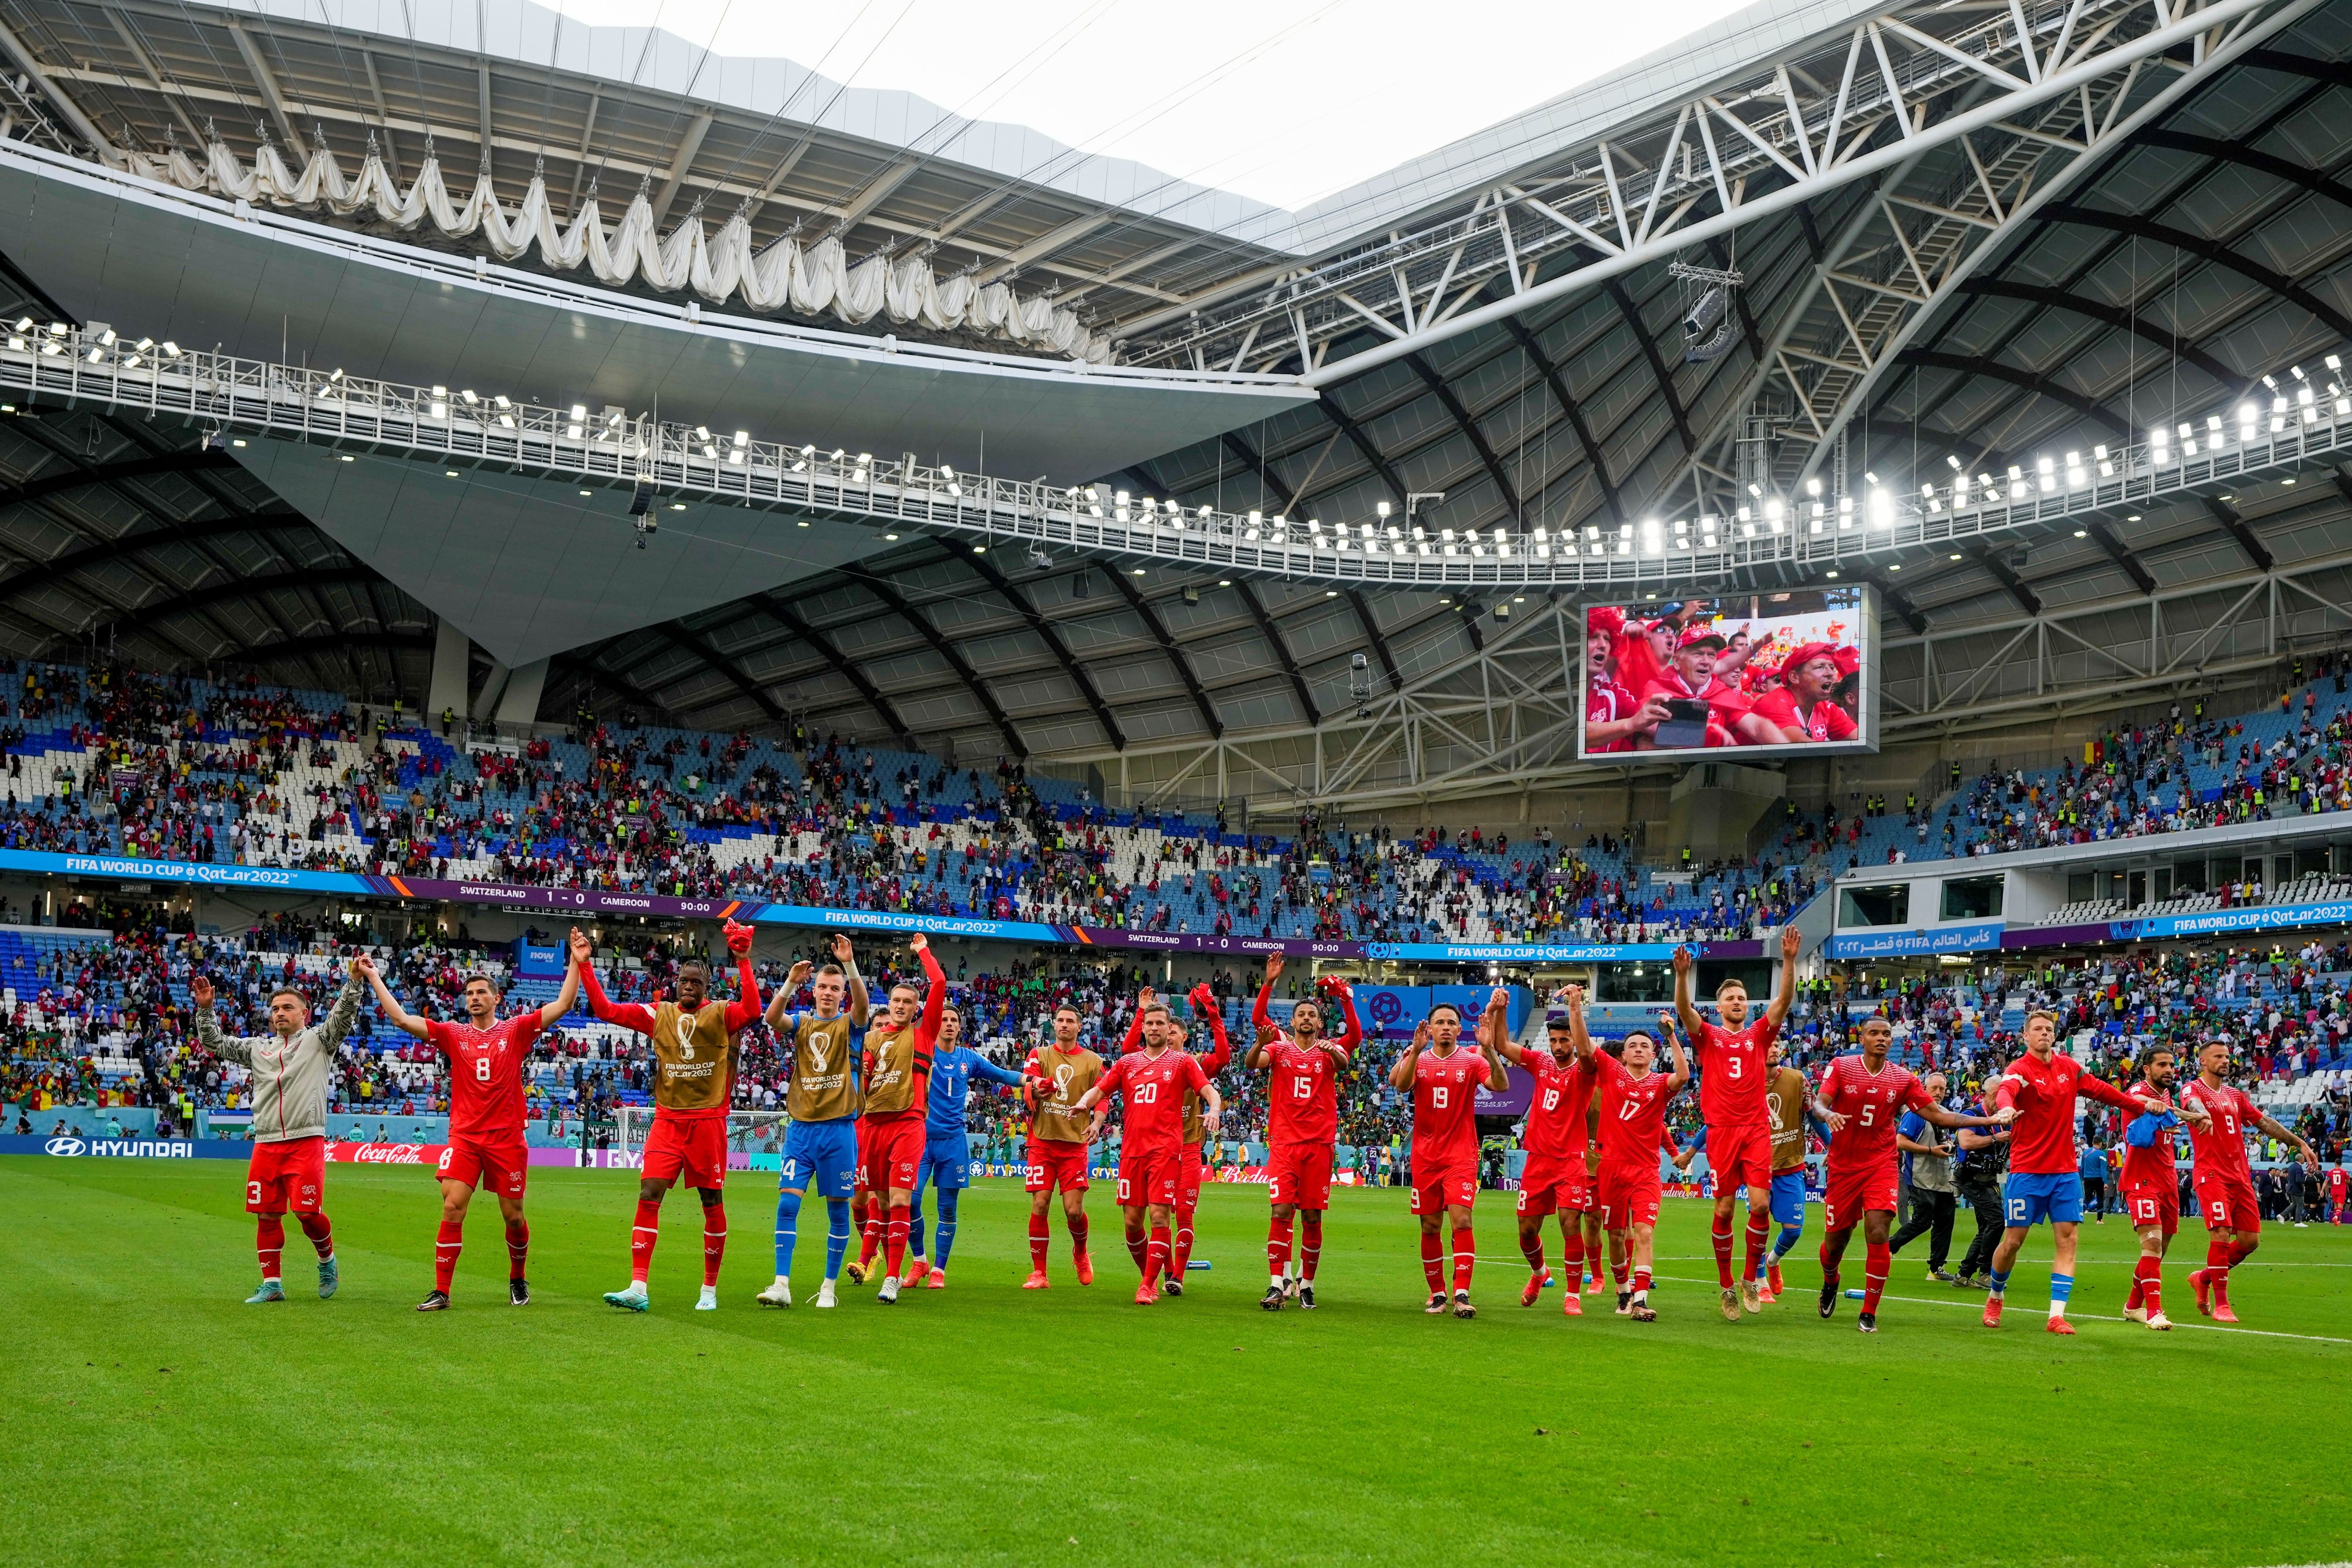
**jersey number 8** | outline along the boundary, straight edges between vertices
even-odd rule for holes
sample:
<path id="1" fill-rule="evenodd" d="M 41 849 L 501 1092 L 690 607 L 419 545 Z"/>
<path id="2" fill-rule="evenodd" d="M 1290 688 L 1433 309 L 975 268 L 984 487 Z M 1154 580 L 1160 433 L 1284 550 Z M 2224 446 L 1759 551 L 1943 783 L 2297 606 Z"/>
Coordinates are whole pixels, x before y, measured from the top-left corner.
<path id="1" fill-rule="evenodd" d="M 487 1083 L 491 1079 L 492 1065 L 489 1056 L 486 1054 L 476 1057 L 474 1064 L 474 1077 L 478 1083 Z"/>

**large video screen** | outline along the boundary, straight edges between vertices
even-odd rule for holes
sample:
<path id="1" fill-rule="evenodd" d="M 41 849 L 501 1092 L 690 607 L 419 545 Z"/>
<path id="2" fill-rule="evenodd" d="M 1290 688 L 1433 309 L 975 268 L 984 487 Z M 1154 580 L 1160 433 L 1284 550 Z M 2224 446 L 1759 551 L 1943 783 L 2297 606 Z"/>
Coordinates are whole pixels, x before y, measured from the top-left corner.
<path id="1" fill-rule="evenodd" d="M 1871 752 L 1876 742 L 1877 620 L 1874 596 L 1866 585 L 1746 595 L 1726 599 L 1661 601 L 1589 607 L 1581 691 L 1585 717 L 1578 751 L 1587 760 L 1743 755 L 1751 759 Z"/>

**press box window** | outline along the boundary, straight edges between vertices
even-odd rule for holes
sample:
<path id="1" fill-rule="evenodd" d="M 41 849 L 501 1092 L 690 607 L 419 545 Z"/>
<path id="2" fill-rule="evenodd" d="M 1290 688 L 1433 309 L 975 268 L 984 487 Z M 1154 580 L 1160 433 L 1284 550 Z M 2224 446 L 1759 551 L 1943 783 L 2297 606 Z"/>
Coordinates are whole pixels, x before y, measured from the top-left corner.
<path id="1" fill-rule="evenodd" d="M 1839 926 L 1844 927 L 1899 926 L 1909 922 L 1910 883 L 1885 886 L 1841 889 Z"/>
<path id="2" fill-rule="evenodd" d="M 1996 876 L 1948 879 L 1941 885 L 1941 919 L 1946 921 L 1998 919 L 2001 914 L 2005 877 Z"/>

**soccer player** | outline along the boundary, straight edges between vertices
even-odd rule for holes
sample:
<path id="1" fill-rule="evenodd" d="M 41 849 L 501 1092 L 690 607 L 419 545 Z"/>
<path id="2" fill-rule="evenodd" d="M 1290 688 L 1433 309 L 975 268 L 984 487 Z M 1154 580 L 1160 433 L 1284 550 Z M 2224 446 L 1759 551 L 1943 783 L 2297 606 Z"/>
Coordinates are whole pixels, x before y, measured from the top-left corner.
<path id="1" fill-rule="evenodd" d="M 1584 1223 L 1591 1205 L 1586 1162 L 1587 1116 L 1597 1082 L 1597 1072 L 1576 1054 L 1570 1012 L 1564 1004 L 1547 1009 L 1545 1047 L 1529 1050 L 1510 1038 L 1507 1026 L 1496 1031 L 1490 1021 L 1507 1018 L 1507 994 L 1498 987 L 1488 1004 L 1486 1034 L 1507 1060 L 1528 1070 L 1535 1080 L 1522 1138 L 1526 1156 L 1517 1204 L 1520 1247 L 1532 1272 L 1521 1296 L 1522 1307 L 1535 1304 L 1549 1276 L 1543 1244 L 1543 1218 L 1557 1213 L 1563 1241 L 1562 1261 L 1569 1272 L 1563 1297 L 1563 1316 L 1582 1316 L 1580 1291 L 1584 1255 Z M 1581 1003 L 1581 987 L 1570 986 L 1554 1001 Z"/>
<path id="2" fill-rule="evenodd" d="M 882 1305 L 897 1302 L 908 1232 L 913 1188 L 925 1152 L 929 1082 L 946 997 L 946 979 L 923 934 L 916 933 L 909 943 L 926 974 L 927 987 L 919 996 L 912 984 L 902 982 L 892 987 L 885 1017 L 866 1033 L 863 1055 L 865 1087 L 863 1157 L 869 1204 L 880 1202 L 887 1214 L 882 1252 L 885 1272 L 877 1298 Z M 852 1279 L 861 1280 L 873 1263 L 870 1247 Z"/>
<path id="3" fill-rule="evenodd" d="M 1162 1289 L 1166 1293 L 1181 1297 L 1193 1239 L 1192 1226 L 1202 1180 L 1206 1130 L 1202 1116 L 1203 1101 L 1197 1092 L 1188 1089 L 1182 1097 L 1182 1142 L 1172 1251 Z M 1182 1050 L 1186 1043 L 1186 1031 L 1164 1005 L 1157 1004 L 1153 989 L 1147 986 L 1139 991 L 1138 1006 L 1122 1049 L 1122 1057 L 1140 1050 L 1148 1031 L 1156 1027 L 1169 1048 Z M 1201 984 L 1189 994 L 1196 1016 L 1207 1018 L 1215 1042 L 1213 1050 L 1196 1056 L 1206 1076 L 1213 1079 L 1231 1061 L 1231 1044 L 1212 991 Z"/>
<path id="4" fill-rule="evenodd" d="M 1757 1275 L 1766 1247 L 1772 1165 L 1771 1131 L 1766 1100 L 1770 1074 L 1769 1053 L 1792 1003 L 1801 936 L 1793 923 L 1781 927 L 1780 974 L 1773 996 L 1759 1017 L 1749 1021 L 1747 986 L 1738 977 L 1724 979 L 1716 993 L 1720 1026 L 1706 1022 L 1693 1001 L 1695 959 L 1688 946 L 1677 946 L 1673 958 L 1676 1013 L 1696 1056 L 1707 1160 L 1717 1177 L 1711 1230 L 1724 1317 L 1733 1322 L 1761 1310 Z M 1744 1272 L 1735 1289 L 1732 1266 L 1734 1206 L 1743 1187 L 1748 1198 Z"/>
<path id="5" fill-rule="evenodd" d="M 1806 1127 L 1816 1107 L 1811 1085 L 1802 1071 L 1784 1062 L 1785 1045 L 1776 1039 L 1770 1054 L 1766 1102 L 1771 1145 L 1770 1215 L 1780 1227 L 1765 1257 L 1765 1277 L 1759 1289 L 1759 1302 L 1769 1303 L 1784 1291 L 1780 1263 L 1801 1237 L 1805 1215 Z M 1749 1279 L 1756 1278 L 1751 1261 Z"/>
<path id="6" fill-rule="evenodd" d="M 827 1205 L 829 1222 L 824 1273 L 814 1306 L 827 1310 L 836 1305 L 836 1286 L 851 1233 L 850 1198 L 854 1188 L 856 1152 L 854 1127 L 862 1100 L 853 1031 L 865 1027 L 870 1013 L 870 994 L 856 965 L 854 945 L 845 935 L 835 933 L 831 943 L 834 961 L 817 968 L 805 959 L 795 963 L 766 1011 L 766 1020 L 781 1048 L 791 1052 L 786 1133 L 782 1152 L 774 1239 L 774 1279 L 755 1300 L 764 1306 L 789 1307 L 793 1302 L 789 1277 L 796 1247 L 798 1215 L 812 1180 Z M 804 983 L 811 984 L 814 1008 L 790 1011 L 787 1005 Z"/>
<path id="7" fill-rule="evenodd" d="M 1052 1015 L 1052 1040 L 1029 1052 L 1023 1068 L 1031 1118 L 1024 1181 L 1031 1201 L 1029 1239 L 1033 1268 L 1022 1289 L 1041 1289 L 1050 1287 L 1045 1267 L 1049 1241 L 1048 1207 L 1056 1190 L 1060 1193 L 1079 1284 L 1092 1285 L 1094 1275 L 1088 1247 L 1089 1222 L 1083 1205 L 1088 1184 L 1087 1148 L 1095 1133 L 1088 1117 L 1076 1103 L 1104 1076 L 1107 1067 L 1100 1056 L 1079 1043 L 1082 1018 L 1076 1007 L 1065 1003 Z"/>
<path id="8" fill-rule="evenodd" d="M 933 1289 L 945 1289 L 947 1266 L 956 1233 L 961 1193 L 968 1184 L 971 1156 L 965 1121 L 970 1085 L 974 1079 L 1016 1089 L 1028 1082 L 1019 1072 L 998 1067 L 961 1041 L 962 1020 L 960 1011 L 949 1007 L 942 1014 L 929 1076 L 925 1151 L 909 1205 L 909 1262 L 905 1284 L 909 1289 L 919 1283 Z M 926 1256 L 922 1199 L 926 1183 L 935 1185 L 938 1209 L 936 1253 Z"/>
<path id="9" fill-rule="evenodd" d="M 2199 1076 L 2181 1091 L 2184 1116 L 2191 1106 L 2206 1114 L 2205 1127 L 2190 1124 L 2194 1192 L 2210 1233 L 2207 1266 L 2189 1276 L 2198 1311 L 2225 1324 L 2237 1322 L 2228 1294 L 2228 1273 L 2259 1247 L 2261 1216 L 2243 1142 L 2249 1128 L 2300 1148 L 2305 1161 L 2317 1164 L 2316 1152 L 2302 1137 L 2262 1112 L 2246 1094 L 2225 1082 L 2230 1062 L 2228 1046 L 2216 1040 L 2202 1047 L 2199 1055 Z"/>
<path id="10" fill-rule="evenodd" d="M 716 1310 L 718 1280 L 727 1233 L 722 1193 L 727 1164 L 725 1131 L 740 1032 L 762 1016 L 757 977 L 750 959 L 753 931 L 730 920 L 723 926 L 726 945 L 738 963 L 739 996 L 731 1005 L 711 999 L 709 965 L 693 959 L 677 966 L 675 997 L 651 1005 L 610 1001 L 593 965 L 593 943 L 575 927 L 571 933 L 571 951 L 597 1018 L 646 1035 L 655 1058 L 655 1121 L 645 1146 L 631 1247 L 632 1280 L 625 1289 L 604 1295 L 607 1305 L 640 1313 L 648 1310 L 647 1280 L 664 1196 L 681 1176 L 696 1192 L 703 1207 L 704 1271 L 697 1310 Z"/>
<path id="11" fill-rule="evenodd" d="M 467 1023 L 430 1020 L 407 1013 L 394 996 L 372 959 L 362 956 L 358 965 L 392 1025 L 436 1047 L 448 1063 L 449 1132 L 437 1169 L 443 1208 L 436 1247 L 435 1284 L 415 1310 L 445 1310 L 463 1240 L 464 1221 L 477 1184 L 488 1176 L 504 1220 L 509 1258 L 510 1305 L 524 1306 L 530 1300 L 526 1275 L 529 1233 L 524 1209 L 528 1165 L 524 1079 L 530 1044 L 571 1009 L 581 989 L 577 963 L 569 963 L 562 986 L 554 1001 L 500 1021 L 497 1016 L 503 992 L 488 974 L 467 975 L 461 991 Z"/>
<path id="12" fill-rule="evenodd" d="M 1580 1060 L 1596 1072 L 1601 1158 L 1591 1203 L 1609 1236 L 1612 1258 L 1631 1258 L 1632 1280 L 1619 1279 L 1615 1313 L 1641 1321 L 1655 1321 L 1656 1313 L 1647 1301 L 1653 1276 L 1654 1228 L 1661 1201 L 1660 1147 L 1666 1141 L 1664 1120 L 1667 1102 L 1690 1080 L 1689 1062 L 1666 1015 L 1660 1024 L 1675 1065 L 1671 1075 L 1654 1070 L 1657 1037 L 1642 1029 L 1629 1033 L 1619 1047 L 1622 1058 L 1596 1049 L 1587 1029 L 1580 994 L 1570 1000 L 1571 1043 Z"/>
<path id="13" fill-rule="evenodd" d="M 2162 1112 L 2143 1111 L 2126 1127 L 2119 1191 L 2123 1206 L 2138 1237 L 2139 1252 L 2123 1316 L 2158 1331 L 2173 1327 L 2161 1308 L 2162 1261 L 2179 1228 L 2179 1208 L 2174 1132 L 2185 1118 L 2174 1106 L 2172 1089 L 2178 1075 L 2178 1058 L 2170 1047 L 2158 1045 L 2146 1053 L 2142 1080 L 2130 1092 L 2165 1105 Z M 2202 1122 L 2210 1120 L 2204 1106 L 2183 1108 L 2187 1116 Z"/>
<path id="14" fill-rule="evenodd" d="M 247 1305 L 283 1301 L 280 1273 L 285 1213 L 293 1212 L 319 1258 L 319 1295 L 330 1299 L 340 1286 L 330 1218 L 322 1209 L 327 1092 L 339 1046 L 356 1020 L 362 986 L 356 959 L 324 1022 L 311 1026 L 305 997 L 293 988 L 278 988 L 268 996 L 269 1034 L 245 1038 L 221 1033 L 214 1011 L 215 992 L 210 978 L 199 973 L 189 984 L 200 1043 L 214 1055 L 249 1068 L 253 1148 L 247 1166 L 247 1209 L 257 1215 L 257 1249 L 262 1282 Z"/>
<path id="15" fill-rule="evenodd" d="M 2011 1169 L 2004 1189 L 2004 1230 L 1994 1254 L 1983 1324 L 1990 1329 L 2000 1326 L 2008 1278 L 2029 1230 L 2047 1218 L 2053 1238 L 2052 1296 L 2047 1325 L 2050 1332 L 2069 1335 L 2075 1331 L 2064 1316 L 2073 1284 L 2078 1227 L 2083 1205 L 2075 1142 L 2076 1100 L 2082 1095 L 2125 1110 L 2162 1110 L 2158 1101 L 2137 1099 L 2084 1072 L 2074 1058 L 2055 1051 L 2057 1023 L 2054 1014 L 2038 1009 L 2028 1014 L 2023 1028 L 2025 1053 L 2006 1068 L 1993 1093 L 1993 1110 L 2013 1110 Z"/>
<path id="16" fill-rule="evenodd" d="M 1892 1038 L 1891 1022 L 1874 1016 L 1859 1026 L 1860 1054 L 1837 1057 L 1824 1070 L 1817 1098 L 1820 1114 L 1831 1129 L 1824 1206 L 1824 1237 L 1820 1252 L 1823 1279 L 1817 1309 L 1825 1321 L 1832 1316 L 1839 1295 L 1839 1266 L 1857 1223 L 1864 1229 L 1866 1250 L 1864 1295 L 1857 1327 L 1864 1333 L 1876 1332 L 1876 1314 L 1891 1266 L 1890 1233 L 1897 1205 L 1897 1127 L 1906 1111 L 1916 1111 L 1925 1121 L 1945 1128 L 1999 1126 L 2016 1119 L 2013 1110 L 1981 1118 L 1953 1112 L 1937 1104 L 1910 1069 L 1886 1060 Z"/>
<path id="17" fill-rule="evenodd" d="M 1217 1131 L 1223 1100 L 1193 1056 L 1169 1047 L 1164 1005 L 1154 1003 L 1158 1025 L 1147 1017 L 1142 1051 L 1120 1058 L 1078 1098 L 1074 1109 L 1092 1113 L 1087 1142 L 1098 1133 L 1108 1112 L 1108 1096 L 1121 1093 L 1125 1110 L 1118 1186 L 1130 1254 L 1139 1252 L 1141 1279 L 1135 1300 L 1139 1305 L 1158 1300 L 1157 1282 L 1173 1255 L 1171 1227 L 1180 1178 L 1177 1166 L 1183 1155 L 1181 1098 L 1186 1089 L 1201 1094 L 1208 1105 L 1202 1119 L 1207 1133 Z"/>
<path id="18" fill-rule="evenodd" d="M 1295 1294 L 1301 1310 L 1313 1310 L 1324 1213 L 1328 1208 L 1336 1149 L 1338 1076 L 1363 1036 L 1347 984 L 1335 976 L 1324 978 L 1321 988 L 1328 1000 L 1303 999 L 1295 1005 L 1286 1033 L 1275 1026 L 1268 1005 L 1272 984 L 1285 967 L 1282 955 L 1269 954 L 1253 1016 L 1256 1040 L 1244 1066 L 1272 1070 L 1268 1098 L 1269 1289 L 1259 1305 L 1275 1311 Z M 1337 1039 L 1326 1037 L 1326 1007 L 1333 1004 L 1343 1009 L 1348 1027 Z M 1294 1226 L 1297 1232 L 1297 1274 L 1293 1275 Z M 1195 990 L 1196 1007 L 1203 994 Z"/>
<path id="19" fill-rule="evenodd" d="M 1422 1263 L 1430 1294 L 1423 1311 L 1433 1315 L 1445 1313 L 1448 1304 L 1439 1229 L 1442 1219 L 1449 1225 L 1453 1251 L 1453 1314 L 1462 1320 L 1475 1316 L 1469 1291 L 1475 1259 L 1473 1218 L 1477 1182 L 1478 1150 L 1475 1119 L 1475 1093 L 1481 1085 L 1499 1091 L 1507 1086 L 1507 1072 L 1500 1056 L 1481 1034 L 1476 1052 L 1460 1049 L 1461 1015 L 1453 1004 L 1440 1002 L 1418 1026 L 1410 1047 L 1401 1054 L 1391 1074 L 1391 1087 L 1413 1093 L 1411 1210 L 1420 1220 Z"/>

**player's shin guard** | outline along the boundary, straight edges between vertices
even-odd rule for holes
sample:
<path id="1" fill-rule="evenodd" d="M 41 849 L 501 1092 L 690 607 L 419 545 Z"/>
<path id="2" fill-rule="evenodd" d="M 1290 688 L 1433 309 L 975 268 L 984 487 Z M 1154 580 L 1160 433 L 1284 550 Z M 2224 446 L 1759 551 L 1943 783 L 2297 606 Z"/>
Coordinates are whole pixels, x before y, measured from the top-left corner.
<path id="1" fill-rule="evenodd" d="M 281 1261 L 285 1237 L 282 1218 L 277 1215 L 262 1215 L 257 1222 L 257 1251 L 261 1275 L 265 1280 L 276 1280 L 281 1278 Z"/>
<path id="2" fill-rule="evenodd" d="M 1124 1237 L 1132 1259 L 1141 1273 L 1148 1269 L 1149 1237 L 1141 1221 L 1129 1219 L 1124 1229 Z"/>
<path id="3" fill-rule="evenodd" d="M 1890 1243 L 1866 1242 L 1864 1295 L 1862 1312 L 1874 1315 L 1878 1310 L 1879 1301 L 1891 1269 L 1891 1247 Z"/>
<path id="4" fill-rule="evenodd" d="M 1745 1231 L 1744 1263 L 1744 1277 L 1750 1281 L 1759 1279 L 1767 1248 L 1769 1215 L 1749 1210 Z"/>
<path id="5" fill-rule="evenodd" d="M 462 1248 L 463 1236 L 462 1222 L 445 1219 L 440 1222 L 436 1238 L 435 1267 L 436 1289 L 446 1295 L 450 1290 L 456 1267 Z"/>
<path id="6" fill-rule="evenodd" d="M 2142 1306 L 2152 1316 L 2161 1311 L 2161 1259 L 2143 1254 L 2135 1267 L 2135 1291 L 2140 1299 L 2136 1305 Z"/>
<path id="7" fill-rule="evenodd" d="M 1180 1205 L 1174 1217 L 1173 1242 L 1169 1268 L 1171 1275 L 1181 1279 L 1188 1267 L 1193 1245 L 1193 1209 L 1187 1205 Z"/>
<path id="8" fill-rule="evenodd" d="M 2206 1268 L 2217 1277 L 2227 1270 L 2231 1262 L 2232 1243 L 2219 1235 L 2209 1237 Z"/>
<path id="9" fill-rule="evenodd" d="M 884 1223 L 881 1203 L 862 1194 L 854 1201 L 861 1233 L 859 1262 L 861 1268 L 868 1267 L 881 1247 L 884 1237 Z"/>
<path id="10" fill-rule="evenodd" d="M 797 1242 L 797 1225 L 803 1199 L 802 1193 L 780 1189 L 774 1227 L 774 1258 L 776 1278 L 789 1278 Z"/>
<path id="11" fill-rule="evenodd" d="M 1145 1254 L 1143 1282 L 1148 1287 L 1153 1285 L 1167 1269 L 1172 1249 L 1172 1238 L 1170 1226 L 1161 1225 L 1151 1226 Z"/>
<path id="12" fill-rule="evenodd" d="M 851 1236 L 849 1204 L 845 1199 L 828 1198 L 828 1228 L 824 1278 L 828 1281 L 838 1279 Z"/>
<path id="13" fill-rule="evenodd" d="M 1084 1214 L 1066 1215 L 1066 1226 L 1074 1254 L 1081 1255 L 1088 1251 L 1089 1218 Z"/>
<path id="14" fill-rule="evenodd" d="M 1286 1274 L 1293 1253 L 1294 1224 L 1292 1218 L 1276 1217 L 1270 1219 L 1266 1255 L 1270 1276 L 1274 1283 L 1279 1287 Z"/>
<path id="15" fill-rule="evenodd" d="M 1733 1284 L 1732 1263 L 1734 1249 L 1734 1233 L 1728 1215 L 1715 1218 L 1711 1229 L 1711 1239 L 1714 1256 L 1717 1266 L 1719 1289 L 1729 1289 Z"/>
<path id="16" fill-rule="evenodd" d="M 519 1280 L 526 1278 L 530 1235 L 527 1220 L 518 1218 L 506 1225 L 506 1238 L 509 1259 L 509 1280 Z"/>
<path id="17" fill-rule="evenodd" d="M 727 1223 L 723 1204 L 706 1205 L 703 1212 L 704 1219 L 703 1243 L 704 1261 L 704 1286 L 713 1288 L 717 1284 L 726 1247 Z"/>
<path id="18" fill-rule="evenodd" d="M 1420 1235 L 1422 1261 L 1429 1290 L 1434 1295 L 1444 1290 L 1444 1273 L 1442 1238 L 1435 1230 L 1423 1230 Z"/>
<path id="19" fill-rule="evenodd" d="M 1520 1241 L 1522 1254 L 1534 1274 L 1539 1276 L 1545 1272 L 1547 1266 L 1545 1249 L 1540 1230 L 1521 1231 Z"/>
<path id="20" fill-rule="evenodd" d="M 1580 1226 L 1570 1223 L 1563 1227 L 1562 1267 L 1571 1290 L 1580 1289 L 1585 1261 L 1584 1241 Z"/>
<path id="21" fill-rule="evenodd" d="M 1300 1274 L 1304 1281 L 1311 1283 L 1316 1279 L 1321 1247 L 1321 1216 L 1319 1213 L 1302 1214 L 1298 1240 L 1298 1255 Z"/>
<path id="22" fill-rule="evenodd" d="M 1050 1232 L 1048 1218 L 1043 1215 L 1033 1215 L 1030 1219 L 1028 1237 L 1033 1270 L 1042 1270 L 1045 1268 L 1049 1246 Z"/>
<path id="23" fill-rule="evenodd" d="M 332 1258 L 334 1251 L 331 1222 L 323 1211 L 314 1214 L 299 1214 L 296 1217 L 301 1229 L 313 1247 L 318 1258 L 322 1260 Z"/>
<path id="24" fill-rule="evenodd" d="M 900 1278 L 907 1248 L 910 1221 L 908 1205 L 892 1205 L 887 1209 L 885 1242 L 886 1278 Z"/>
<path id="25" fill-rule="evenodd" d="M 637 1204 L 632 1233 L 631 1248 L 632 1278 L 636 1284 L 643 1285 L 648 1277 L 651 1258 L 657 1239 L 660 1207 L 659 1200 L 641 1200 Z"/>
<path id="26" fill-rule="evenodd" d="M 1471 1227 L 1464 1226 L 1452 1231 L 1453 1253 L 1453 1289 L 1457 1291 L 1466 1291 L 1470 1287 L 1475 1259 L 1475 1237 Z"/>
<path id="27" fill-rule="evenodd" d="M 933 1260 L 936 1267 L 944 1273 L 957 1230 L 960 1193 L 957 1189 L 942 1188 L 938 1191 L 938 1217 Z"/>

